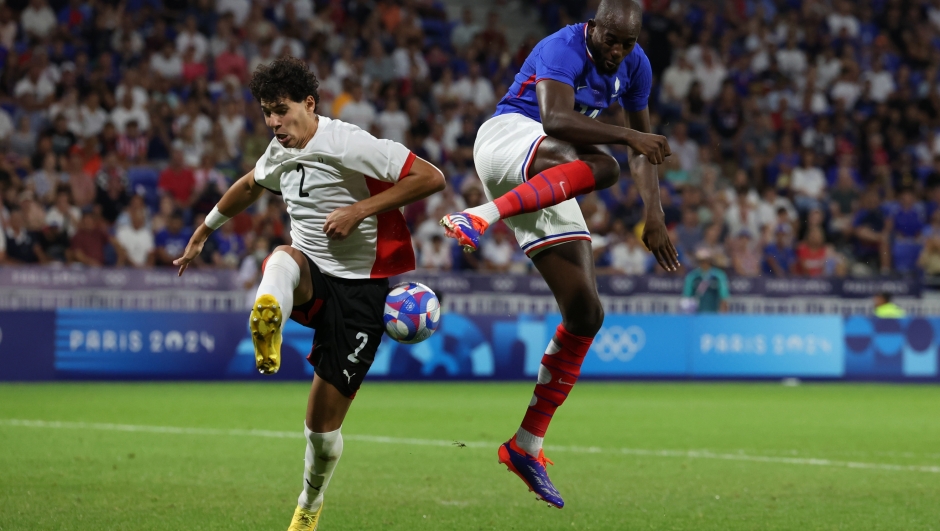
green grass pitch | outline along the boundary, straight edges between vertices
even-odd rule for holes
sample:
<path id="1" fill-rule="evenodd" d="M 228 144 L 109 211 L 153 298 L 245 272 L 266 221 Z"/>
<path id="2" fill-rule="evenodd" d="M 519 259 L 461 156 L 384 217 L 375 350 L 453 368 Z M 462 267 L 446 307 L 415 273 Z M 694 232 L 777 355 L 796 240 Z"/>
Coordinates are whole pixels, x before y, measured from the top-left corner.
<path id="1" fill-rule="evenodd" d="M 547 454 L 557 464 L 549 470 L 567 505 L 561 512 L 536 501 L 520 481 L 496 463 L 496 445 L 514 432 L 530 396 L 532 384 L 398 384 L 366 382 L 344 426 L 345 451 L 327 496 L 321 530 L 576 530 L 815 530 L 940 530 L 940 386 L 813 384 L 790 387 L 767 383 L 580 383 L 557 415 L 549 432 Z M 285 530 L 302 483 L 303 452 L 302 423 L 308 384 L 68 384 L 0 385 L 0 530 Z"/>

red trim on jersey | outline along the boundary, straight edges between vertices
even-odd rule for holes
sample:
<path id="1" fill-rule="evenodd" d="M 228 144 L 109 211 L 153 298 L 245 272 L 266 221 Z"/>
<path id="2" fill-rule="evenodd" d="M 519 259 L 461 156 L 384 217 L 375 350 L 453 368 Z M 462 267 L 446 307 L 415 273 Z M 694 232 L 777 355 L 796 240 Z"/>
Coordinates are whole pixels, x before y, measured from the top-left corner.
<path id="1" fill-rule="evenodd" d="M 370 274 L 370 278 L 385 278 L 414 270 L 416 266 L 416 261 L 412 244 L 411 236 L 404 217 L 399 209 L 394 209 L 377 215 L 376 255 L 374 264 Z M 365 181 L 372 197 L 392 187 L 393 183 L 382 181 L 366 176 Z M 413 154 L 408 159 L 413 162 Z"/>
<path id="2" fill-rule="evenodd" d="M 593 64 L 594 60 L 590 50 L 587 44 L 588 34 L 588 24 L 584 22 L 584 29 L 585 47 L 587 55 L 587 56 Z"/>
<path id="3" fill-rule="evenodd" d="M 550 240 L 529 249 L 524 253 L 528 256 L 532 256 L 530 255 L 537 250 L 567 242 L 572 241 L 582 240 L 591 241 L 591 238 L 588 236 L 574 236 L 570 237 L 554 240 Z"/>
<path id="4" fill-rule="evenodd" d="M 408 176 L 415 160 L 417 156 L 412 152 L 410 152 L 400 172 L 399 177 L 399 181 L 404 178 Z"/>
<path id="5" fill-rule="evenodd" d="M 516 97 L 521 97 L 524 91 L 528 85 L 536 81 L 536 77 L 533 73 L 526 81 L 522 83 L 518 93 Z"/>

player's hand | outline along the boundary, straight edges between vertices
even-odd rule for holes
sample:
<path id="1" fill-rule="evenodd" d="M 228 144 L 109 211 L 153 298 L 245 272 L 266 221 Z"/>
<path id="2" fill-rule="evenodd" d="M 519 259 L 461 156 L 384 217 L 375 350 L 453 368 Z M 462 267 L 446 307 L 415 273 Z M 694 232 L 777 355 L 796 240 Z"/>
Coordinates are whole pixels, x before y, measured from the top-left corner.
<path id="1" fill-rule="evenodd" d="M 637 153 L 646 156 L 650 163 L 655 165 L 662 164 L 671 154 L 671 150 L 668 144 L 666 137 L 659 135 L 634 131 L 628 140 L 628 144 Z"/>
<path id="2" fill-rule="evenodd" d="M 204 246 L 205 240 L 198 237 L 195 233 L 187 245 L 183 254 L 181 257 L 173 261 L 173 265 L 179 266 L 178 276 L 182 275 L 189 265 L 202 251 Z"/>
<path id="3" fill-rule="evenodd" d="M 678 254 L 669 237 L 668 230 L 662 218 L 654 217 L 652 218 L 648 217 L 644 225 L 642 237 L 642 241 L 652 253 L 661 267 L 665 270 L 672 272 L 677 271 L 680 266 L 678 259 Z"/>
<path id="4" fill-rule="evenodd" d="M 324 233 L 331 239 L 342 240 L 349 236 L 358 226 L 364 218 L 361 214 L 357 205 L 352 205 L 339 208 L 329 214 L 323 228 Z"/>

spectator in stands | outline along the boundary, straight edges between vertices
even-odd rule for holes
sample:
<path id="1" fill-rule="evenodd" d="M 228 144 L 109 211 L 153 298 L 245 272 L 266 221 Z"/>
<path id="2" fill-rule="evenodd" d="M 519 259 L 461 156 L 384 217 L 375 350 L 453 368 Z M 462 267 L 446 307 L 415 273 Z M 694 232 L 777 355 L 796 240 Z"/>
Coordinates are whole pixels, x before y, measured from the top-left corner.
<path id="1" fill-rule="evenodd" d="M 821 207 L 826 191 L 826 180 L 823 171 L 816 165 L 815 154 L 812 150 L 804 149 L 802 156 L 802 164 L 798 167 L 794 168 L 791 175 L 792 179 L 790 185 L 796 207 L 802 212 Z"/>
<path id="2" fill-rule="evenodd" d="M 890 269 L 889 239 L 890 235 L 885 217 L 881 209 L 879 196 L 877 190 L 869 189 L 861 198 L 860 208 L 856 214 L 853 223 L 855 246 L 854 255 L 858 262 L 875 271 L 879 269 L 883 273 L 888 273 Z"/>
<path id="3" fill-rule="evenodd" d="M 435 234 L 430 237 L 428 244 L 422 246 L 420 253 L 420 261 L 419 266 L 424 269 L 440 271 L 448 271 L 452 269 L 453 265 L 453 256 L 452 247 L 444 237 L 439 234 Z"/>
<path id="4" fill-rule="evenodd" d="M 710 252 L 704 248 L 696 251 L 695 256 L 699 266 L 686 275 L 684 282 L 683 298 L 695 300 L 694 307 L 698 313 L 725 313 L 729 310 L 728 300 L 730 296 L 728 279 L 724 272 L 720 269 L 713 267 Z"/>
<path id="5" fill-rule="evenodd" d="M 140 131 L 139 125 L 136 119 L 130 119 L 126 125 L 125 132 L 118 135 L 116 149 L 117 153 L 125 163 L 133 165 L 144 161 L 148 151 L 149 140 L 145 134 Z"/>
<path id="6" fill-rule="evenodd" d="M 450 35 L 451 43 L 455 49 L 461 49 L 469 45 L 474 38 L 480 31 L 479 25 L 474 22 L 473 11 L 470 7 L 465 7 L 462 12 L 461 20 L 452 30 Z"/>
<path id="7" fill-rule="evenodd" d="M 21 15 L 21 25 L 24 32 L 33 42 L 42 42 L 51 35 L 57 23 L 57 19 L 53 11 L 45 0 L 30 0 L 29 4 L 23 11 Z"/>
<path id="8" fill-rule="evenodd" d="M 760 268 L 762 260 L 762 255 L 755 239 L 754 235 L 746 230 L 741 230 L 728 244 L 731 263 L 734 273 L 740 276 L 752 277 L 760 275 Z"/>
<path id="9" fill-rule="evenodd" d="M 642 275 L 648 272 L 650 261 L 649 254 L 632 231 L 627 230 L 619 220 L 614 222 L 614 227 L 610 235 L 611 243 L 609 247 L 610 266 L 613 272 L 630 275 Z"/>
<path id="10" fill-rule="evenodd" d="M 183 214 L 180 210 L 176 210 L 170 217 L 166 227 L 160 231 L 156 233 L 154 240 L 155 248 L 155 264 L 163 266 L 173 266 L 172 261 L 181 256 L 191 236 L 191 231 L 185 230 L 184 223 Z"/>
<path id="11" fill-rule="evenodd" d="M 764 247 L 763 254 L 763 269 L 766 274 L 778 277 L 785 277 L 796 273 L 797 257 L 791 242 L 792 234 L 792 229 L 787 225 L 781 225 L 776 228 L 773 242 Z"/>
<path id="12" fill-rule="evenodd" d="M 917 202 L 914 190 L 910 188 L 905 188 L 900 191 L 897 210 L 893 214 L 889 221 L 888 225 L 892 230 L 891 252 L 892 256 L 892 270 L 907 274 L 913 270 L 921 252 L 920 235 L 926 223 L 925 209 L 922 204 Z"/>
<path id="13" fill-rule="evenodd" d="M 102 228 L 96 215 L 92 212 L 85 212 L 82 216 L 78 229 L 72 239 L 68 255 L 69 262 L 92 267 L 99 267 L 105 264 L 105 249 L 112 241 L 111 236 Z"/>
<path id="14" fill-rule="evenodd" d="M 852 230 L 853 214 L 857 209 L 859 196 L 856 184 L 849 170 L 843 168 L 838 172 L 835 186 L 829 194 L 830 202 L 829 208 L 830 228 L 831 232 L 844 235 Z"/>
<path id="15" fill-rule="evenodd" d="M 41 235 L 27 230 L 24 213 L 20 208 L 14 205 L 9 211 L 9 216 L 5 225 L 6 251 L 6 264 L 26 264 L 39 263 L 41 254 L 40 241 Z"/>
<path id="16" fill-rule="evenodd" d="M 59 185 L 56 190 L 55 201 L 52 207 L 49 208 L 45 217 L 45 222 L 47 226 L 55 226 L 61 229 L 68 237 L 72 237 L 76 233 L 81 217 L 81 210 L 73 204 L 71 197 L 71 189 L 66 185 Z"/>
<path id="17" fill-rule="evenodd" d="M 481 256 L 484 261 L 484 266 L 486 270 L 494 272 L 508 272 L 512 264 L 515 251 L 515 243 L 510 240 L 508 227 L 500 223 L 491 228 L 493 235 L 492 239 L 486 241 L 483 245 L 481 251 Z"/>
<path id="18" fill-rule="evenodd" d="M 826 267 L 827 251 L 825 247 L 825 237 L 823 231 L 818 227 L 814 227 L 808 231 L 805 239 L 797 246 L 796 255 L 796 270 L 799 275 L 810 277 L 822 277 L 826 271 Z"/>
<path id="19" fill-rule="evenodd" d="M 115 238 L 115 247 L 118 254 L 118 264 L 136 267 L 149 267 L 154 265 L 155 253 L 154 235 L 146 223 L 145 210 L 139 207 L 130 210 L 130 224 L 121 226 L 117 230 Z"/>
<path id="20" fill-rule="evenodd" d="M 682 221 L 676 228 L 676 233 L 678 246 L 685 254 L 690 254 L 700 247 L 703 236 L 703 230 L 699 220 L 698 210 L 691 207 L 685 207 L 682 212 Z"/>
<path id="21" fill-rule="evenodd" d="M 178 205 L 187 208 L 191 205 L 193 198 L 193 192 L 195 188 L 195 179 L 193 170 L 185 165 L 183 152 L 178 149 L 174 149 L 172 153 L 169 165 L 160 173 L 157 186 L 160 191 L 174 198 Z"/>
<path id="22" fill-rule="evenodd" d="M 235 232 L 235 223 L 226 223 L 220 229 L 213 233 L 213 237 L 216 247 L 212 257 L 212 264 L 218 267 L 230 269 L 238 267 L 240 259 L 245 249 L 245 244 L 243 239 L 239 234 Z"/>
<path id="23" fill-rule="evenodd" d="M 352 100 L 343 105 L 339 118 L 344 121 L 354 124 L 367 131 L 371 130 L 373 123 L 375 122 L 376 114 L 374 106 L 369 102 L 364 99 L 364 92 L 361 85 L 356 84 L 351 87 L 351 92 Z"/>

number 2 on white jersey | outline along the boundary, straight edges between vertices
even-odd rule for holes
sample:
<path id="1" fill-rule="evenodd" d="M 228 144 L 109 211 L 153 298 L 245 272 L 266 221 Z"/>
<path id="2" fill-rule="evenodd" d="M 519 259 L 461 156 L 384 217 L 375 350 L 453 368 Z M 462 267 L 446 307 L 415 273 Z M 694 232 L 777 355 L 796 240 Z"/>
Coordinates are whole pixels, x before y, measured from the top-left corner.
<path id="1" fill-rule="evenodd" d="M 361 344 L 356 348 L 354 352 L 348 356 L 349 361 L 356 363 L 360 361 L 357 357 L 358 353 L 365 347 L 368 341 L 368 335 L 362 332 L 356 333 L 356 339 L 361 339 Z"/>

